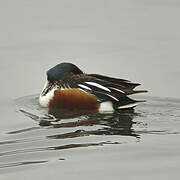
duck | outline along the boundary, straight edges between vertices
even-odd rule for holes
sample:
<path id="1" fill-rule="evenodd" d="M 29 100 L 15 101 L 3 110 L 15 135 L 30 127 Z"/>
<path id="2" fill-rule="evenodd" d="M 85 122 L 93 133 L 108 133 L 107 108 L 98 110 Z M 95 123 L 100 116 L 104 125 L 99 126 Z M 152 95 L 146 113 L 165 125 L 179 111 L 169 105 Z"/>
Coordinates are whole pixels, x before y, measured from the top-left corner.
<path id="1" fill-rule="evenodd" d="M 123 110 L 132 109 L 144 101 L 135 100 L 127 96 L 134 94 L 147 92 L 147 90 L 135 90 L 135 88 L 142 84 L 132 82 L 125 79 L 115 78 L 108 76 L 97 74 L 87 74 L 83 72 L 80 68 L 75 65 L 71 63 L 64 62 L 59 64 L 58 64 L 47 71 L 47 80 L 41 93 L 39 97 L 39 103 L 41 107 L 52 109 L 63 109 L 71 111 L 76 110 L 84 110 L 101 113 L 114 112 L 119 110 Z"/>

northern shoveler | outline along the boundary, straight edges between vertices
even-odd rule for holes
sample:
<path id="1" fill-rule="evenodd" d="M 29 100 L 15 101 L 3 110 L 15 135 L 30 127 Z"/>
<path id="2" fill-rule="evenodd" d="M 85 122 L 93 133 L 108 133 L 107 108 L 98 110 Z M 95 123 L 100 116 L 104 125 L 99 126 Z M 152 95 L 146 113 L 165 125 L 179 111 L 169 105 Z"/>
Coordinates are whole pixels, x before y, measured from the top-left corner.
<path id="1" fill-rule="evenodd" d="M 137 101 L 130 98 L 127 96 L 136 93 L 148 92 L 145 90 L 135 90 L 133 89 L 141 84 L 137 83 L 134 83 L 124 79 L 119 79 L 101 75 L 97 74 L 86 74 L 81 71 L 76 65 L 69 63 L 61 63 L 47 71 L 47 81 L 41 93 L 39 98 L 39 102 L 42 107 L 54 108 L 72 110 L 87 110 L 99 112 L 111 112 L 116 110 L 133 108 L 142 101 Z"/>

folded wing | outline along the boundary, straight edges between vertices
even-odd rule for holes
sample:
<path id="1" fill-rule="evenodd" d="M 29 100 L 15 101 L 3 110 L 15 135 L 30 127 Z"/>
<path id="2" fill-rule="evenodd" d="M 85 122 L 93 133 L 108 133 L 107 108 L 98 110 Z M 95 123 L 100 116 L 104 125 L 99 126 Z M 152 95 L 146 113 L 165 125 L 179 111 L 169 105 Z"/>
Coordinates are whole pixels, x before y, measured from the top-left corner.
<path id="1" fill-rule="evenodd" d="M 63 88 L 77 88 L 95 95 L 97 98 L 99 102 L 111 101 L 116 109 L 126 109 L 131 108 L 135 106 L 142 101 L 137 101 L 132 99 L 128 97 L 128 95 L 145 92 L 148 92 L 144 90 L 135 90 L 133 89 L 141 84 L 137 83 L 133 83 L 127 80 L 114 78 L 109 77 L 96 74 L 91 74 L 85 75 L 87 74 L 83 74 L 81 75 L 76 75 L 74 76 L 65 83 Z"/>

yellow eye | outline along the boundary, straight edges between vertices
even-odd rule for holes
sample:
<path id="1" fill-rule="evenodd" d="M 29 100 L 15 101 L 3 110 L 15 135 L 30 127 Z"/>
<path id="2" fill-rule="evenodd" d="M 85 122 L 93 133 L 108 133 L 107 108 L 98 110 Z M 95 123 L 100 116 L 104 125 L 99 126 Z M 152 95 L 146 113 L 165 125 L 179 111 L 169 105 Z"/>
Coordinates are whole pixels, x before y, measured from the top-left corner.
<path id="1" fill-rule="evenodd" d="M 73 75 L 75 74 L 72 72 L 70 72 L 71 77 Z"/>

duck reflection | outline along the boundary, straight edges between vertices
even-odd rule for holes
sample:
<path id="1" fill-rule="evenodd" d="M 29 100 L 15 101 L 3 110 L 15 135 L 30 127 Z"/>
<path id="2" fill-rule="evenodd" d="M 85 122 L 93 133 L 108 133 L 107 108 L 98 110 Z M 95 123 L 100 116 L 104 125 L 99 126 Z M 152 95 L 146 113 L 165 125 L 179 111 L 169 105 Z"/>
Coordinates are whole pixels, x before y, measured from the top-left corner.
<path id="1" fill-rule="evenodd" d="M 81 129 L 74 131 L 72 129 L 72 132 L 65 133 L 63 134 L 59 134 L 48 136 L 47 137 L 47 138 L 56 139 L 75 138 L 76 137 L 94 135 L 113 135 L 132 136 L 138 138 L 140 138 L 140 136 L 134 132 L 133 127 L 134 123 L 135 125 L 137 123 L 133 121 L 133 118 L 137 116 L 137 112 L 136 114 L 133 109 L 131 110 L 125 111 L 121 111 L 111 114 L 98 114 L 87 112 L 75 112 L 63 111 L 63 110 L 58 112 L 56 111 L 50 113 L 55 117 L 58 122 L 58 123 L 54 124 L 54 121 L 50 121 L 42 120 L 40 122 L 40 126 L 48 126 L 51 128 L 69 128 L 78 127 Z M 89 126 L 93 126 L 93 130 L 87 130 L 88 125 Z M 61 121 L 66 119 L 72 119 L 70 120 L 72 121 L 68 122 Z M 84 117 L 82 118 L 74 118 L 76 117 Z M 100 126 L 95 126 L 98 125 Z"/>
<path id="2" fill-rule="evenodd" d="M 121 144 L 127 142 L 121 141 L 99 141 L 99 139 L 94 142 L 89 141 L 90 139 L 83 138 L 83 137 L 92 136 L 92 135 L 97 136 L 112 136 L 114 135 L 135 137 L 139 142 L 140 138 L 140 134 L 139 136 L 140 131 L 135 131 L 136 127 L 140 123 L 133 119 L 140 114 L 135 113 L 133 109 L 129 110 L 116 112 L 112 114 L 97 114 L 94 112 L 84 112 L 70 111 L 72 112 L 62 110 L 57 112 L 58 111 L 51 111 L 51 114 L 46 114 L 46 112 L 42 113 L 41 116 L 36 115 L 21 109 L 19 111 L 29 118 L 39 123 L 39 126 L 23 129 L 22 129 L 7 133 L 9 134 L 28 133 L 32 131 L 32 130 L 36 132 L 40 129 L 44 129 L 43 134 L 48 141 L 47 147 L 45 147 L 43 142 L 43 147 L 39 147 L 39 141 L 36 145 L 36 138 L 33 140 L 33 138 L 28 138 L 18 139 L 14 141 L 2 142 L 5 143 L 12 144 L 17 143 L 30 142 L 34 141 L 34 148 L 30 147 L 30 148 L 16 150 L 14 151 L 10 151 L 0 154 L 0 156 L 5 155 L 44 151 L 49 150 L 61 150 L 79 148 L 83 147 L 96 146 L 102 146 L 108 144 Z M 74 138 L 73 141 L 59 141 L 60 144 L 58 146 L 54 146 L 54 141 L 51 141 L 51 139 L 68 139 L 70 138 Z M 84 141 L 75 140 L 79 137 L 82 137 Z M 48 129 L 54 130 L 56 131 L 48 131 Z M 61 130 L 57 132 L 58 127 Z M 44 136 L 42 140 L 44 142 Z"/>
<path id="3" fill-rule="evenodd" d="M 40 152 L 52 150 L 58 150 L 77 149 L 86 147 L 97 146 L 102 146 L 108 144 L 123 144 L 128 142 L 129 137 L 133 137 L 136 141 L 140 141 L 140 134 L 143 132 L 138 130 L 140 121 L 136 118 L 142 115 L 133 111 L 133 109 L 129 110 L 119 111 L 112 114 L 100 114 L 96 112 L 80 111 L 71 111 L 63 110 L 47 109 L 39 107 L 39 105 L 36 98 L 29 97 L 27 98 L 22 98 L 17 112 L 21 113 L 25 116 L 36 122 L 32 127 L 30 127 L 9 132 L 7 134 L 15 135 L 12 142 L 11 140 L 8 141 L 0 142 L 0 144 L 6 144 L 11 145 L 16 144 L 16 149 L 1 153 L 0 152 L 0 156 L 8 155 Z M 121 141 L 121 136 L 126 136 L 127 139 L 123 137 Z M 23 143 L 26 143 L 25 148 L 23 147 Z M 28 107 L 23 104 L 28 104 Z M 34 103 L 29 103 L 32 101 Z"/>

